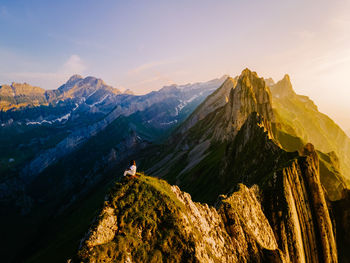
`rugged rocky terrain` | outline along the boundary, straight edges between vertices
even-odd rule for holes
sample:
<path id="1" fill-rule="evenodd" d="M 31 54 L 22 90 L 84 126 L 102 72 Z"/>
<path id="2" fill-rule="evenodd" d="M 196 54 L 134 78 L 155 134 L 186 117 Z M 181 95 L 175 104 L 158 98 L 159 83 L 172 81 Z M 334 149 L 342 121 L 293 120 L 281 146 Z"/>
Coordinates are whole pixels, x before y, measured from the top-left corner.
<path id="1" fill-rule="evenodd" d="M 59 140 L 37 153 L 21 167 L 19 177 L 13 177 L 1 185 L 9 196 L 17 196 L 18 206 L 27 209 L 23 211 L 31 222 L 39 222 L 25 239 L 32 241 L 15 260 L 33 262 L 61 262 L 69 258 L 74 262 L 339 262 L 348 262 L 349 256 L 347 251 L 349 222 L 348 178 L 346 173 L 348 136 L 332 121 L 319 112 L 311 100 L 294 92 L 288 75 L 275 84 L 272 79 L 265 80 L 246 68 L 237 78 L 227 77 L 203 83 L 180 86 L 170 86 L 143 96 L 121 94 L 111 95 L 98 105 L 102 118 L 87 125 L 74 127 Z M 85 97 L 85 79 L 75 76 L 59 89 L 68 98 L 63 101 L 73 101 L 69 96 Z M 138 167 L 149 175 L 132 180 L 118 180 L 121 171 L 129 158 L 137 159 Z M 85 109 L 88 99 L 83 99 L 74 113 L 64 122 L 67 126 L 78 111 Z M 7 223 L 17 215 L 15 209 L 8 208 Z M 10 184 L 17 184 L 19 178 L 23 187 L 11 193 Z M 98 81 L 94 83 L 111 92 L 110 87 Z M 15 121 L 5 127 L 15 127 Z M 59 256 L 56 251 L 64 251 Z"/>
<path id="2" fill-rule="evenodd" d="M 116 184 L 110 193 L 100 214 L 82 242 L 74 262 L 337 262 L 338 257 L 334 231 L 319 175 L 318 156 L 310 143 L 303 151 L 304 156 L 296 158 L 266 181 L 261 189 L 256 184 L 249 189 L 241 183 L 239 190 L 227 196 L 220 196 L 214 207 L 193 202 L 189 194 L 183 192 L 176 186 L 170 186 L 165 181 L 141 175 L 140 178 L 122 181 Z"/>
<path id="3" fill-rule="evenodd" d="M 221 200 L 216 208 L 203 204 L 193 202 L 189 194 L 183 192 L 176 186 L 170 186 L 165 181 L 141 175 L 141 178 L 119 183 L 113 188 L 97 220 L 84 239 L 77 256 L 72 262 L 266 262 L 283 262 L 283 255 L 279 249 L 271 227 L 261 208 L 254 187 L 250 189 L 242 185 L 239 191 L 230 196 Z"/>

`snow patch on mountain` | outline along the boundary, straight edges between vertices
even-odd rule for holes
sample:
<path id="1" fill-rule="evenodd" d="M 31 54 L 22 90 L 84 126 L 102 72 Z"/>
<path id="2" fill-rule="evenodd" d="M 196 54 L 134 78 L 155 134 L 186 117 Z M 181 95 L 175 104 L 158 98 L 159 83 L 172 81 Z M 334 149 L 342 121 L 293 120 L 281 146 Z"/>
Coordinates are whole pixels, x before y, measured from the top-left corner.
<path id="1" fill-rule="evenodd" d="M 80 106 L 77 104 L 75 104 L 75 108 L 72 109 L 72 111 L 62 116 L 52 120 L 45 120 L 45 119 L 41 121 L 31 121 L 24 123 L 27 125 L 38 125 L 47 124 L 51 124 L 59 122 L 67 121 L 70 118 L 71 114 Z"/>
<path id="2" fill-rule="evenodd" d="M 107 99 L 108 96 L 109 98 L 110 94 L 107 94 L 98 101 L 93 103 L 94 104 L 92 104 L 88 106 L 92 107 L 103 102 L 103 101 Z"/>

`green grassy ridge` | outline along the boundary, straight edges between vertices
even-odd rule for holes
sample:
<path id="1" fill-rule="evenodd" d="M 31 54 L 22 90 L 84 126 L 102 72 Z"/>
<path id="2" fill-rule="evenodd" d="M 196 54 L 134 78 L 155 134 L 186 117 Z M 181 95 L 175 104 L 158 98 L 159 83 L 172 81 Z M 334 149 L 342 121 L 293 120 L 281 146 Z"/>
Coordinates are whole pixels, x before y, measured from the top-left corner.
<path id="1" fill-rule="evenodd" d="M 171 190 L 169 184 L 163 180 L 143 175 L 135 179 L 125 179 L 116 183 L 112 188 L 105 203 L 105 207 L 112 207 L 117 218 L 118 231 L 114 239 L 107 243 L 95 246 L 91 250 L 85 245 L 78 251 L 77 258 L 73 258 L 73 262 L 113 261 L 120 262 L 124 262 L 130 253 L 134 262 L 194 262 L 194 237 L 185 233 L 182 226 L 181 215 L 186 209 Z M 99 219 L 92 225 L 92 229 L 98 225 Z M 143 229 L 142 233 L 139 232 L 139 228 Z"/>

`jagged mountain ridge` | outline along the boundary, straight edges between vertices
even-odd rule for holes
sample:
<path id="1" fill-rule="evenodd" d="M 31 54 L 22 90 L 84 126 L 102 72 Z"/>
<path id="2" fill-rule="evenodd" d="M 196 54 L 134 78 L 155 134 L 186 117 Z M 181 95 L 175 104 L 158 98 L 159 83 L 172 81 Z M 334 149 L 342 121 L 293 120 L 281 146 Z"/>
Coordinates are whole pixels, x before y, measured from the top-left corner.
<path id="1" fill-rule="evenodd" d="M 229 197 L 221 200 L 217 209 L 208 205 L 193 202 L 189 194 L 183 192 L 176 186 L 171 186 L 161 180 L 141 175 L 141 178 L 116 184 L 110 193 L 106 203 L 94 225 L 87 234 L 77 255 L 73 262 L 110 262 L 114 261 L 123 262 L 251 262 L 282 262 L 283 256 L 277 245 L 272 229 L 262 211 L 254 189 L 249 189 L 242 185 L 240 190 Z"/>
<path id="2" fill-rule="evenodd" d="M 55 90 L 45 90 L 41 88 L 32 86 L 26 83 L 22 84 L 18 83 L 13 83 L 10 85 L 4 85 L 0 86 L 1 109 L 2 111 L 15 110 L 19 110 L 20 108 L 41 106 L 39 105 L 47 106 L 50 104 L 56 104 L 60 101 L 68 99 L 79 100 L 88 98 L 96 92 L 103 93 L 102 96 L 106 95 L 121 94 L 121 92 L 117 89 L 107 85 L 100 79 L 94 77 L 90 77 L 83 78 L 79 75 L 73 75 L 67 82 Z M 102 98 L 96 94 L 95 97 Z M 93 97 L 89 99 L 93 102 Z"/>
<path id="3" fill-rule="evenodd" d="M 128 116 L 138 111 L 142 111 L 157 103 L 163 103 L 167 101 L 172 109 L 170 114 L 154 114 L 157 118 L 150 117 L 148 121 L 152 122 L 153 125 L 166 129 L 173 126 L 207 96 L 211 92 L 217 88 L 221 83 L 222 79 L 217 79 L 204 83 L 196 83 L 192 85 L 166 87 L 157 92 L 152 92 L 142 96 L 126 95 L 122 94 L 105 84 L 102 80 L 90 77 L 84 79 L 80 76 L 72 76 L 68 82 L 55 91 L 49 91 L 59 102 L 53 106 L 44 106 L 28 108 L 14 111 L 1 112 L 2 128 L 2 136 L 7 144 L 14 139 L 8 139 L 14 132 L 24 134 L 23 139 L 29 137 L 27 141 L 22 141 L 14 144 L 25 146 L 35 139 L 35 133 L 40 134 L 40 130 L 51 129 L 51 137 L 48 141 L 55 141 L 56 145 L 58 140 L 62 140 L 58 146 L 51 149 L 50 145 L 43 145 L 47 152 L 42 153 L 41 149 L 37 150 L 37 161 L 31 160 L 35 163 L 48 163 L 38 170 L 27 168 L 31 171 L 40 171 L 51 163 L 50 159 L 57 160 L 68 151 L 76 145 L 102 130 L 120 115 Z M 17 163 L 20 158 L 6 154 L 2 161 L 5 162 L 11 158 L 15 160 L 10 166 L 21 165 Z M 49 156 L 44 161 L 40 161 L 43 155 Z M 54 152 L 63 154 L 56 156 Z M 25 159 L 28 163 L 29 156 Z M 32 152 L 29 148 L 28 152 Z"/>
<path id="4" fill-rule="evenodd" d="M 239 129 L 252 112 L 260 112 L 261 120 L 256 120 L 256 125 L 263 128 L 268 134 L 268 138 L 272 140 L 273 148 L 277 148 L 272 152 L 278 152 L 279 146 L 289 152 L 300 150 L 306 141 L 298 137 L 298 133 L 284 121 L 281 123 L 279 111 L 275 109 L 269 88 L 262 78 L 258 78 L 257 74 L 245 69 L 240 76 L 234 79 L 228 78 L 218 90 L 206 99 L 181 126 L 170 141 L 170 145 L 174 144 L 175 151 L 165 154 L 159 164 L 156 164 L 148 171 L 156 176 L 164 177 L 177 184 L 181 181 L 178 177 L 187 177 L 183 174 L 207 174 L 206 179 L 219 176 L 218 171 L 208 173 L 205 163 L 220 159 L 216 164 L 223 169 L 227 168 L 225 159 L 228 155 L 229 149 L 242 148 L 242 137 L 249 138 L 253 125 L 246 131 Z M 339 168 L 334 166 L 329 155 L 334 155 L 338 159 L 334 153 L 323 154 L 319 151 L 321 166 L 321 179 L 332 201 L 342 197 L 342 190 L 346 188 L 346 182 Z M 282 81 L 277 83 L 274 92 L 283 92 L 284 96 L 291 97 L 287 94 L 294 93 L 288 75 Z M 246 150 L 234 151 L 237 158 L 244 162 L 244 158 L 239 158 L 242 154 L 248 158 L 247 152 L 255 148 L 253 143 Z M 191 176 L 191 181 L 185 183 L 194 188 L 193 180 L 199 180 L 199 176 Z M 184 190 L 194 194 L 186 186 Z M 239 132 L 239 136 L 235 143 L 235 138 Z M 278 163 L 270 165 L 278 167 Z M 165 162 L 168 166 L 161 167 Z M 271 146 L 259 146 L 271 148 Z M 213 199 L 219 193 L 215 193 Z M 204 189 L 200 188 L 199 193 Z M 196 195 L 192 196 L 197 200 Z M 263 156 L 259 157 L 266 160 Z M 255 99 L 259 97 L 260 101 Z"/>
<path id="5" fill-rule="evenodd" d="M 200 120 L 194 121 L 194 125 L 178 136 L 180 128 L 170 140 L 177 145 L 166 145 L 169 151 L 177 150 L 185 152 L 189 158 L 195 160 L 199 156 L 199 164 L 191 163 L 199 170 L 190 170 L 194 167 L 189 166 L 187 172 L 181 173 L 177 168 L 182 168 L 183 156 L 175 154 L 175 158 L 169 158 L 159 163 L 160 167 L 173 168 L 174 172 L 178 177 L 171 176 L 165 179 L 172 180 L 188 189 L 192 195 L 201 183 L 196 178 L 209 179 L 209 183 L 205 182 L 195 195 L 196 200 L 202 199 L 204 195 L 209 195 L 213 204 L 219 193 L 231 193 L 237 190 L 237 184 L 243 182 L 249 185 L 257 183 L 265 196 L 264 200 L 269 200 L 269 190 L 276 198 L 262 204 L 264 209 L 270 204 L 274 204 L 273 214 L 265 215 L 274 231 L 276 237 L 282 237 L 278 242 L 279 249 L 288 258 L 310 261 L 313 257 L 334 260 L 334 237 L 329 226 L 329 214 L 323 209 L 322 213 L 315 216 L 316 207 L 320 204 L 326 208 L 326 204 L 322 200 L 322 192 L 319 178 L 317 160 L 312 150 L 312 157 L 299 156 L 297 152 L 287 153 L 282 149 L 276 132 L 279 128 L 277 124 L 270 121 L 262 115 L 268 111 L 261 110 L 259 115 L 254 110 L 259 108 L 256 104 L 243 108 L 240 128 L 237 132 L 227 125 L 234 121 L 233 114 L 229 101 L 235 97 L 225 96 L 220 98 L 217 109 L 214 105 L 209 114 L 203 114 Z M 214 138 L 217 143 L 222 137 L 212 137 L 214 131 L 218 131 L 231 141 L 227 144 L 208 145 L 208 138 Z M 105 260 L 114 252 L 109 248 L 105 250 L 102 243 L 90 257 L 107 255 Z M 250 103 L 257 101 L 253 88 L 246 85 L 244 89 L 248 95 L 246 101 Z M 310 209 L 309 218 L 311 223 L 302 217 L 304 210 L 297 211 L 293 210 L 293 204 L 298 204 L 304 208 Z M 328 244 L 321 244 L 316 240 L 320 232 L 327 233 L 327 238 L 332 241 Z M 308 169 L 316 179 L 317 191 L 311 190 L 308 175 Z M 254 244 L 246 235 L 238 240 L 243 243 Z M 310 256 L 309 246 L 317 249 L 315 256 Z M 318 222 L 318 217 L 325 219 L 326 225 L 320 226 Z M 173 159 L 180 158 L 180 165 L 174 165 Z M 264 259 L 259 251 L 254 259 Z M 314 203 L 314 197 L 320 198 L 321 203 Z M 149 158 L 154 152 L 147 148 Z M 302 206 L 303 200 L 307 200 L 307 206 Z M 283 226 L 287 226 L 285 232 L 280 231 Z M 141 155 L 137 152 L 134 156 L 138 159 Z M 197 242 L 195 247 L 201 247 L 201 243 Z M 306 229 L 311 229 L 312 234 L 307 233 Z M 301 244 L 303 239 L 307 240 L 306 244 Z M 204 132 L 208 126 L 210 132 Z M 223 162 L 219 159 L 225 155 Z M 155 166 L 155 170 L 159 170 L 159 166 Z M 272 107 L 259 107 L 267 109 Z M 210 97 L 202 105 L 207 103 Z M 187 187 L 193 185 L 192 189 Z M 194 113 L 199 112 L 198 108 Z M 309 251 L 303 254 L 302 251 Z M 234 116 L 238 116 L 236 111 Z M 294 243 L 298 244 L 295 248 Z"/>
<path id="6" fill-rule="evenodd" d="M 277 167 L 280 159 L 289 158 L 287 153 L 281 152 L 278 141 L 274 139 L 272 127 L 275 116 L 272 109 L 270 92 L 263 79 L 246 68 L 238 79 L 228 78 L 220 88 L 204 102 L 198 108 L 179 128 L 170 140 L 168 148 L 174 149 L 148 171 L 152 175 L 163 177 L 173 183 L 178 184 L 193 195 L 194 199 L 198 201 L 214 202 L 218 195 L 227 192 L 231 186 L 227 184 L 228 174 L 236 173 L 235 180 L 239 181 L 242 177 L 246 177 L 246 181 L 240 181 L 249 185 L 251 180 L 244 174 L 248 171 L 258 171 L 259 164 L 264 171 L 264 161 L 269 162 L 270 166 Z M 272 153 L 271 157 L 262 155 L 260 162 L 256 162 L 253 167 L 246 167 L 238 160 L 242 155 L 249 159 L 249 153 L 254 154 L 251 149 L 258 149 L 257 154 L 262 153 L 266 147 Z M 208 185 L 215 182 L 217 177 L 220 181 L 216 190 L 207 195 L 203 200 L 197 199 Z M 230 163 L 237 158 L 237 164 L 242 168 L 230 172 Z M 212 111 L 207 111 L 202 105 L 217 105 Z M 197 123 L 192 126 L 188 123 L 193 123 L 193 119 L 198 119 Z M 215 165 L 221 169 L 206 169 Z M 254 138 L 256 142 L 250 143 Z M 201 178 L 206 178 L 202 183 Z M 201 120 L 198 116 L 204 116 Z M 218 100 L 218 103 L 212 102 Z"/>
<path id="7" fill-rule="evenodd" d="M 227 196 L 221 196 L 215 207 L 193 202 L 189 194 L 181 192 L 177 186 L 171 186 L 161 180 L 141 175 L 139 179 L 125 180 L 116 184 L 106 199 L 105 205 L 82 241 L 78 252 L 71 262 L 165 262 L 245 262 L 337 262 L 338 257 L 333 228 L 318 172 L 318 156 L 310 144 L 304 150 L 305 156 L 299 157 L 278 172 L 278 175 L 269 177 L 263 191 L 256 185 L 249 189 L 241 184 L 239 190 Z M 261 200 L 265 208 L 262 207 Z"/>
<path id="8" fill-rule="evenodd" d="M 212 111 L 188 129 L 188 123 L 184 123 L 173 136 L 166 148 L 172 148 L 173 152 L 168 151 L 155 162 L 155 166 L 148 170 L 149 174 L 161 177 L 189 192 L 196 201 L 214 203 L 219 194 L 236 191 L 238 183 L 243 183 L 249 185 L 258 184 L 264 197 L 264 208 L 268 211 L 276 211 L 277 215 L 271 214 L 267 216 L 275 232 L 275 236 L 279 239 L 279 247 L 283 252 L 287 261 L 304 262 L 337 262 L 338 255 L 334 227 L 327 206 L 326 198 L 331 195 L 333 184 L 321 185 L 326 181 L 320 179 L 319 157 L 322 153 L 317 154 L 312 145 L 308 145 L 300 153 L 285 151 L 279 141 L 279 134 L 284 125 L 276 122 L 273 115 L 271 94 L 267 92 L 269 99 L 260 101 L 256 99 L 256 94 L 264 94 L 265 85 L 252 89 L 251 83 L 258 85 L 264 81 L 245 69 L 235 85 L 232 79 L 226 80 L 231 83 L 230 99 L 225 104 Z M 331 173 L 326 174 L 322 172 L 322 176 L 336 181 L 338 175 Z M 188 119 L 191 124 L 191 118 L 199 119 L 200 113 L 195 111 Z M 341 193 L 345 185 L 337 189 L 340 200 L 343 196 Z M 228 90 L 226 81 L 220 89 Z M 270 207 L 277 202 L 279 207 Z M 240 106 L 240 101 L 244 101 L 244 107 Z M 230 103 L 236 99 L 236 104 Z M 261 103 L 267 101 L 270 105 Z M 278 200 L 273 201 L 270 196 Z M 330 153 L 327 158 L 332 158 Z M 324 188 L 329 191 L 324 193 Z M 241 93 L 245 95 L 242 99 Z M 202 105 L 209 103 L 205 101 Z"/>

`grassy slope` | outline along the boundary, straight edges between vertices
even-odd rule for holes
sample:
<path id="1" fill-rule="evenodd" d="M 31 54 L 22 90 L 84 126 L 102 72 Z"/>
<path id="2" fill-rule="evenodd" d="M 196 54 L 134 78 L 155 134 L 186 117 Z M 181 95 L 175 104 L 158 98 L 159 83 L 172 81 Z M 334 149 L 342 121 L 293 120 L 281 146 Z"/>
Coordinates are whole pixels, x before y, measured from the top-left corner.
<path id="1" fill-rule="evenodd" d="M 118 232 L 115 238 L 111 241 L 102 245 L 94 246 L 91 252 L 85 245 L 79 252 L 77 262 L 105 261 L 122 262 L 126 260 L 128 253 L 132 254 L 132 258 L 137 262 L 158 262 L 162 261 L 162 254 L 166 262 L 191 262 L 194 258 L 194 247 L 192 237 L 187 235 L 181 227 L 182 224 L 180 212 L 187 210 L 178 200 L 168 184 L 162 180 L 142 175 L 140 178 L 131 180 L 123 180 L 116 183 L 112 188 L 105 204 L 106 207 L 113 208 L 117 219 Z M 140 237 L 139 229 L 140 225 L 145 230 Z"/>

